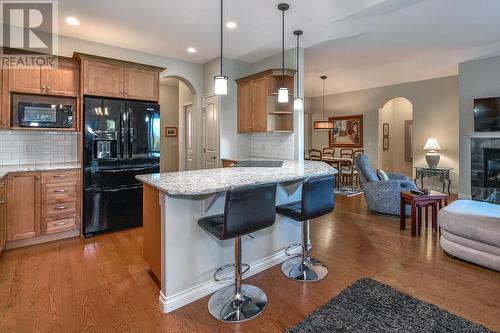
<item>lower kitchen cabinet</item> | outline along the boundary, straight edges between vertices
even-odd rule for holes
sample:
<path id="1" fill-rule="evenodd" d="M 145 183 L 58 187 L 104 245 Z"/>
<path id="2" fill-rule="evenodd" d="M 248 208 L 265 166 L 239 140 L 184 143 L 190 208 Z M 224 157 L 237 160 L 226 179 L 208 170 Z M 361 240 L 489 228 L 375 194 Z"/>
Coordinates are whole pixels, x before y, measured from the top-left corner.
<path id="1" fill-rule="evenodd" d="M 15 173 L 9 174 L 7 182 L 7 241 L 11 241 L 35 237 L 40 234 L 40 183 L 41 177 L 39 172 L 24 172 L 22 173 Z"/>
<path id="2" fill-rule="evenodd" d="M 4 209 L 6 210 L 5 220 L 6 224 L 6 248 L 19 247 L 78 235 L 80 222 L 80 170 L 62 170 L 62 171 L 28 172 L 10 173 L 7 178 Z M 0 188 L 0 197 L 2 196 Z"/>

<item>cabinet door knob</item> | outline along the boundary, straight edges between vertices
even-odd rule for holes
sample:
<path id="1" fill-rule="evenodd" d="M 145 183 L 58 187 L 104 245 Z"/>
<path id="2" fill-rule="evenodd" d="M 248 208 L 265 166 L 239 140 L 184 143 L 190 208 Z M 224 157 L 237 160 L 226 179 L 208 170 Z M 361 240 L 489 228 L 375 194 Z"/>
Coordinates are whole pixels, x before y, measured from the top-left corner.
<path id="1" fill-rule="evenodd" d="M 2 125 L 5 125 L 3 126 L 7 125 L 7 122 L 3 121 L 5 122 L 2 122 Z"/>
<path id="2" fill-rule="evenodd" d="M 45 90 L 46 90 L 46 86 L 42 86 L 42 89 Z"/>
<path id="3" fill-rule="evenodd" d="M 5 204 L 5 200 L 0 200 L 0 204 Z"/>
<path id="4" fill-rule="evenodd" d="M 126 91 L 125 89 L 124 94 L 126 94 L 127 96 L 128 92 L 127 89 Z"/>
<path id="5" fill-rule="evenodd" d="M 50 86 L 47 86 L 46 89 L 49 90 L 50 88 Z"/>
<path id="6" fill-rule="evenodd" d="M 36 180 L 40 180 L 42 178 L 40 176 L 36 176 L 35 178 Z"/>

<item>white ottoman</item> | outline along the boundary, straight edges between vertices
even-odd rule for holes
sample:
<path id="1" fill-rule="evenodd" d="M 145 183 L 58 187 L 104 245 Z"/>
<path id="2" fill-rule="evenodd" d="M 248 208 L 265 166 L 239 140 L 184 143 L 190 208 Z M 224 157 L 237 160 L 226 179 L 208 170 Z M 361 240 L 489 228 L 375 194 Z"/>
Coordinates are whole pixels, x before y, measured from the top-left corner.
<path id="1" fill-rule="evenodd" d="M 439 211 L 438 216 L 438 223 L 441 228 L 440 246 L 443 250 L 453 256 L 485 267 L 500 271 L 500 205 L 477 201 L 467 200 L 459 200 L 454 202 Z"/>

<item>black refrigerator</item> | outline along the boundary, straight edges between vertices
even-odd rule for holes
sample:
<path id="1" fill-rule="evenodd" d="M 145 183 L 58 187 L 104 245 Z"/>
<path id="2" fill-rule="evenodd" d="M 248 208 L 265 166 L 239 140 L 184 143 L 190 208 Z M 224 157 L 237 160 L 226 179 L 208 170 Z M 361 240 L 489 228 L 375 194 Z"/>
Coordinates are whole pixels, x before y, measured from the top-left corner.
<path id="1" fill-rule="evenodd" d="M 85 237 L 105 232 L 133 227 L 142 225 L 142 183 L 135 179 L 135 175 L 159 173 L 160 145 L 160 118 L 159 105 L 151 103 L 86 97 L 84 101 L 85 118 L 84 125 L 84 163 L 83 232 Z"/>

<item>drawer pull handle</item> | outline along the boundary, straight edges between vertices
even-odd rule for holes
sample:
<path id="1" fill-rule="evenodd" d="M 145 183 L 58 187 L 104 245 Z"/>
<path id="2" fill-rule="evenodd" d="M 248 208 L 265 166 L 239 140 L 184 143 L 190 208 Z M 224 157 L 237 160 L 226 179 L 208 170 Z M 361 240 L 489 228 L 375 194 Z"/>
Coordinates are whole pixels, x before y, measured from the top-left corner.
<path id="1" fill-rule="evenodd" d="M 54 226 L 60 226 L 67 225 L 68 224 L 67 220 L 66 222 L 59 222 L 54 224 Z"/>
<path id="2" fill-rule="evenodd" d="M 0 183 L 0 187 L 4 187 L 5 185 L 5 183 Z"/>
<path id="3" fill-rule="evenodd" d="M 57 210 L 63 210 L 69 208 L 69 206 L 65 205 L 61 206 L 58 206 L 54 208 Z"/>
<path id="4" fill-rule="evenodd" d="M 62 175 L 55 175 L 52 177 L 57 178 L 64 178 L 68 176 L 64 174 L 60 174 Z"/>
<path id="5" fill-rule="evenodd" d="M 54 193 L 64 193 L 69 191 L 66 189 L 60 189 L 58 190 L 54 190 Z"/>

